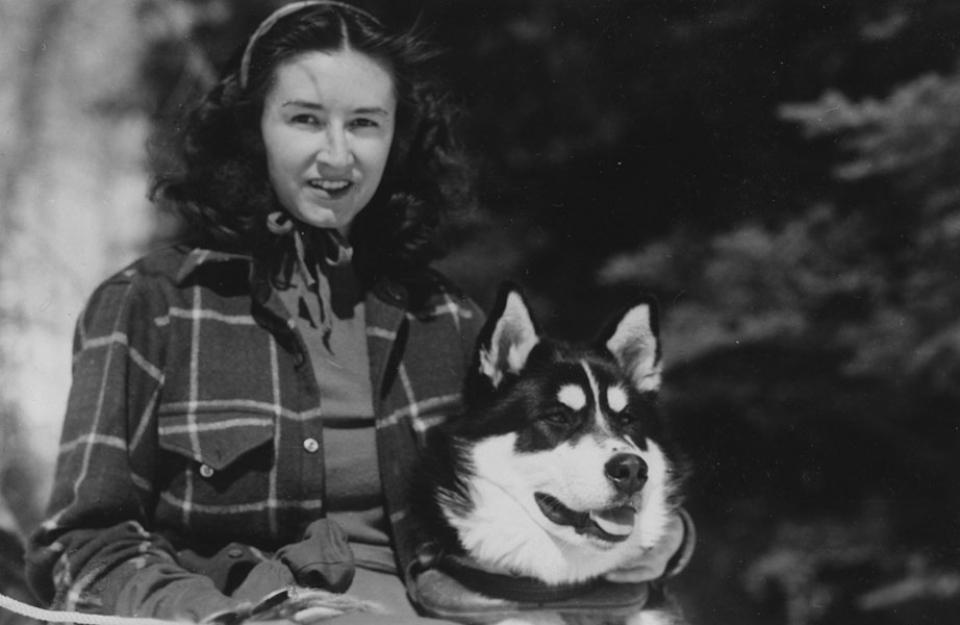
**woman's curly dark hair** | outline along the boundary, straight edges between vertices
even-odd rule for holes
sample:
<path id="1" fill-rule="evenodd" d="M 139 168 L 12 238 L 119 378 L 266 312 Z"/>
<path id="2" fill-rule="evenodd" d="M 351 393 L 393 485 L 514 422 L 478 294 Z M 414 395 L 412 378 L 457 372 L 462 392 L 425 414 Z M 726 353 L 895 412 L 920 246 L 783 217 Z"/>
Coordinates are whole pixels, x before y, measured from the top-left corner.
<path id="1" fill-rule="evenodd" d="M 173 206 L 192 228 L 188 238 L 192 244 L 255 254 L 277 263 L 290 253 L 289 237 L 279 238 L 268 231 L 265 216 L 280 208 L 268 178 L 265 150 L 260 130 L 263 103 L 279 65 L 304 52 L 350 49 L 366 54 L 384 64 L 394 78 L 397 100 L 395 135 L 382 181 L 372 200 L 355 219 L 350 234 L 357 273 L 367 285 L 382 277 L 401 278 L 414 275 L 442 253 L 435 236 L 443 213 L 472 203 L 473 173 L 453 129 L 460 112 L 447 92 L 430 76 L 437 51 L 413 31 L 392 35 L 369 13 L 338 3 L 319 3 L 281 18 L 254 43 L 250 52 L 248 78 L 241 87 L 239 75 L 239 54 L 218 84 L 190 114 L 179 138 L 179 172 L 156 175 L 152 197 Z"/>

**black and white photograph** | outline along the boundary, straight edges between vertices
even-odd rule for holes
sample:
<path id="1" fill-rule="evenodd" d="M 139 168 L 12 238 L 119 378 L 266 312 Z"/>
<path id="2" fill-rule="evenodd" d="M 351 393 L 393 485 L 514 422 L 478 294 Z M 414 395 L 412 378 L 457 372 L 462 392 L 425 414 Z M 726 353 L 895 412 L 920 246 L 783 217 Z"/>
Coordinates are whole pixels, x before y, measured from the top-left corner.
<path id="1" fill-rule="evenodd" d="M 0 625 L 955 625 L 960 617 L 960 2 L 945 0 L 0 0 Z"/>

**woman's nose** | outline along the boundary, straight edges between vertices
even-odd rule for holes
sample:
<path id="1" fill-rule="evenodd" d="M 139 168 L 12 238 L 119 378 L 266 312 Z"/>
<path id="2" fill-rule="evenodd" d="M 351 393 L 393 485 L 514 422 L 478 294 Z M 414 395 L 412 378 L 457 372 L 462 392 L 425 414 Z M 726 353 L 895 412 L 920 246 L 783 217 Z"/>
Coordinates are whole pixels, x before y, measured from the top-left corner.
<path id="1" fill-rule="evenodd" d="M 325 130 L 323 143 L 319 148 L 317 155 L 317 160 L 323 164 L 332 167 L 344 167 L 352 164 L 353 156 L 349 146 L 348 138 L 342 128 L 331 125 Z"/>

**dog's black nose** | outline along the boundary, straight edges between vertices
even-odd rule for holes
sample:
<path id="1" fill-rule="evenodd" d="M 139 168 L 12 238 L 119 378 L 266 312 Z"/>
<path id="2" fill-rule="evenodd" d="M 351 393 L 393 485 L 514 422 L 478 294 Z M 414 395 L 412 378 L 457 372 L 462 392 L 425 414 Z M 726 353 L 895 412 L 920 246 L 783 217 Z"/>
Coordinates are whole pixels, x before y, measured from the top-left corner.
<path id="1" fill-rule="evenodd" d="M 605 471 L 606 475 L 620 492 L 630 495 L 635 493 L 643 487 L 646 481 L 648 468 L 644 460 L 638 455 L 627 453 L 619 453 L 611 458 L 605 465 Z"/>

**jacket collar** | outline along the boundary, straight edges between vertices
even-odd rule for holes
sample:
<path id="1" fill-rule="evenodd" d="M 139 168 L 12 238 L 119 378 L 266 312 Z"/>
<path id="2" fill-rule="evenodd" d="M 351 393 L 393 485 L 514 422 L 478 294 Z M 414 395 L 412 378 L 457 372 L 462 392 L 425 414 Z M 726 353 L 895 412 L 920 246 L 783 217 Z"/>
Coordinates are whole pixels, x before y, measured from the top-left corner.
<path id="1" fill-rule="evenodd" d="M 245 254 L 226 252 L 202 248 L 193 248 L 185 256 L 177 272 L 175 280 L 178 286 L 182 286 L 201 266 L 216 263 L 225 263 L 232 262 L 245 264 L 248 271 L 254 263 L 253 257 Z"/>
<path id="2" fill-rule="evenodd" d="M 251 255 L 247 254 L 221 251 L 204 248 L 193 248 L 185 256 L 176 274 L 175 280 L 178 286 L 182 286 L 200 267 L 217 263 L 237 263 L 238 267 L 243 266 L 246 270 L 254 287 L 262 288 L 264 282 L 268 282 L 266 268 Z M 394 308 L 406 309 L 408 305 L 408 290 L 404 285 L 398 282 L 386 279 L 380 279 L 369 292 L 383 303 Z"/>
<path id="3" fill-rule="evenodd" d="M 297 340 L 289 314 L 279 296 L 270 285 L 269 269 L 251 255 L 200 248 L 194 248 L 187 253 L 176 275 L 176 285 L 182 285 L 203 267 L 222 263 L 227 270 L 245 272 L 250 282 L 252 300 L 251 313 L 258 323 L 270 331 L 285 348 L 296 353 L 302 349 Z M 396 368 L 390 366 L 392 358 L 396 357 L 394 346 L 401 334 L 408 305 L 408 290 L 400 283 L 384 279 L 377 282 L 366 295 L 367 326 L 388 342 L 372 341 L 368 342 L 371 371 L 374 385 L 380 399 L 393 380 L 387 379 Z"/>

